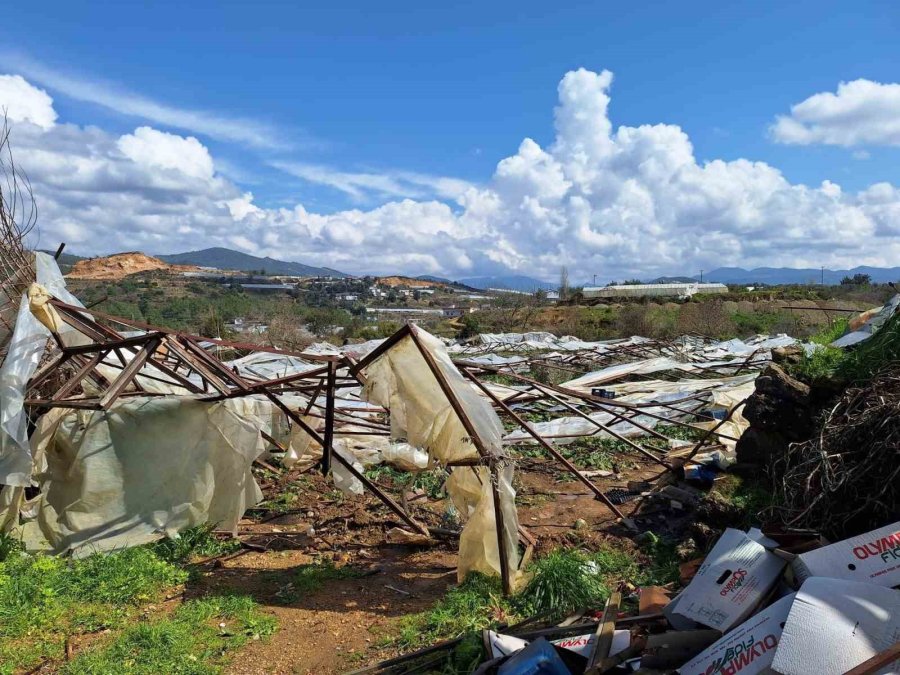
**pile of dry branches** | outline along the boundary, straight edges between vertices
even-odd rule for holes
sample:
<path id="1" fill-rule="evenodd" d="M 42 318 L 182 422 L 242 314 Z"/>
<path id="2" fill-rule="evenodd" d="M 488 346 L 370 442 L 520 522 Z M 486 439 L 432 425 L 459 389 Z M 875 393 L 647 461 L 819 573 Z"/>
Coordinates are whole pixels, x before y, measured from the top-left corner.
<path id="1" fill-rule="evenodd" d="M 816 529 L 833 538 L 852 536 L 895 521 L 900 509 L 900 367 L 893 366 L 862 386 L 848 389 L 822 419 L 819 434 L 807 442 L 793 445 L 784 458 L 772 468 L 783 507 L 781 517 L 787 525 Z"/>
<path id="2" fill-rule="evenodd" d="M 0 363 L 2 363 L 13 328 L 22 293 L 34 279 L 33 258 L 22 242 L 26 236 L 36 225 L 37 211 L 29 180 L 22 170 L 15 164 L 9 143 L 10 128 L 4 118 L 0 132 Z"/>

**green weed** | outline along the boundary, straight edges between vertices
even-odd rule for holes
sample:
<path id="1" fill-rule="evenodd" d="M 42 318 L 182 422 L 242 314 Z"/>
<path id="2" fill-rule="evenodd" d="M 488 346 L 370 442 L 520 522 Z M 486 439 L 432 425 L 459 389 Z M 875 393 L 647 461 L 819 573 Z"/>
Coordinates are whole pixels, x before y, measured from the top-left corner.
<path id="1" fill-rule="evenodd" d="M 186 572 L 161 559 L 149 548 L 135 548 L 109 554 L 97 554 L 77 561 L 54 557 L 11 554 L 0 566 L 0 672 L 13 672 L 17 669 L 29 669 L 45 660 L 59 658 L 63 653 L 65 636 L 120 626 L 137 611 L 138 605 L 159 599 L 166 590 L 187 579 Z"/>
<path id="2" fill-rule="evenodd" d="M 587 556 L 576 551 L 557 549 L 535 561 L 531 568 L 533 577 L 521 593 L 519 603 L 525 614 L 535 614 L 549 612 L 560 614 L 579 608 L 597 606 L 609 595 L 609 591 L 603 583 L 602 578 L 597 572 L 598 565 Z"/>
<path id="3" fill-rule="evenodd" d="M 319 561 L 319 562 L 303 565 L 297 568 L 292 580 L 284 594 L 283 601 L 291 602 L 301 595 L 307 595 L 317 591 L 328 581 L 344 579 L 355 578 L 361 575 L 360 571 L 350 566 L 337 567 L 332 561 Z"/>
<path id="4" fill-rule="evenodd" d="M 511 615 L 513 611 L 512 600 L 503 595 L 499 579 L 472 572 L 463 583 L 451 589 L 429 611 L 407 617 L 401 622 L 400 634 L 393 642 L 398 646 L 406 649 L 428 644 L 442 639 L 454 637 L 489 626 L 496 625 Z"/>
<path id="5" fill-rule="evenodd" d="M 162 559 L 174 563 L 182 563 L 187 561 L 193 556 L 208 557 L 221 555 L 233 552 L 240 548 L 240 542 L 235 539 L 221 539 L 214 536 L 215 524 L 206 524 L 182 530 L 177 537 L 164 539 L 151 545 L 152 550 Z"/>
<path id="6" fill-rule="evenodd" d="M 178 608 L 171 618 L 158 619 L 128 627 L 105 647 L 82 654 L 61 671 L 69 675 L 89 675 L 121 673 L 138 674 L 169 673 L 183 675 L 203 675 L 219 672 L 231 653 L 251 639 L 258 639 L 274 632 L 277 623 L 273 617 L 263 614 L 253 600 L 246 596 L 214 596 L 186 602 Z"/>

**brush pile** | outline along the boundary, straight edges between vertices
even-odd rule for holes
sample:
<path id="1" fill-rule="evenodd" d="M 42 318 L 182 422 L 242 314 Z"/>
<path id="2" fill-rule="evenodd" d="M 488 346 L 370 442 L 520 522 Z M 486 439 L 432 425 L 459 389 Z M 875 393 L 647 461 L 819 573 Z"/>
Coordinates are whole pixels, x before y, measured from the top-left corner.
<path id="1" fill-rule="evenodd" d="M 900 510 L 900 366 L 892 366 L 862 386 L 848 389 L 824 416 L 818 434 L 806 442 L 792 445 L 786 455 L 777 462 L 773 475 L 777 476 L 784 509 L 781 515 L 787 525 L 818 530 L 831 537 L 842 537 L 866 531 L 893 519 Z"/>

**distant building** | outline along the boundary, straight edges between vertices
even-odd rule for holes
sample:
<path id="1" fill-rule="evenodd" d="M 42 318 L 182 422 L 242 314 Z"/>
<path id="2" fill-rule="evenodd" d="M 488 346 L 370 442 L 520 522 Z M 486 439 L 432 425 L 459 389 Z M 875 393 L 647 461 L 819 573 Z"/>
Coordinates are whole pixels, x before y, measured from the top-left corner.
<path id="1" fill-rule="evenodd" d="M 256 292 L 285 292 L 296 289 L 294 285 L 288 284 L 276 284 L 254 283 L 240 283 L 240 286 L 247 291 Z"/>
<path id="2" fill-rule="evenodd" d="M 450 307 L 448 308 L 443 308 L 441 311 L 443 316 L 447 318 L 454 318 L 463 316 L 463 315 L 472 313 L 477 310 L 473 307 L 462 308 L 460 307 Z"/>
<path id="3" fill-rule="evenodd" d="M 728 287 L 720 283 L 672 283 L 670 284 L 638 284 L 597 287 L 585 287 L 582 292 L 584 298 L 628 298 L 651 297 L 665 297 L 688 298 L 696 294 L 719 294 L 728 292 Z"/>
<path id="4" fill-rule="evenodd" d="M 547 300 L 553 301 L 557 301 L 560 299 L 560 295 L 558 291 L 547 291 L 545 296 Z"/>
<path id="5" fill-rule="evenodd" d="M 242 334 L 263 334 L 268 330 L 268 326 L 262 322 L 256 321 L 248 321 L 241 317 L 235 317 L 231 322 L 225 322 L 224 327 L 232 332 Z"/>
<path id="6" fill-rule="evenodd" d="M 517 290 L 502 288 L 488 288 L 485 290 L 496 293 L 512 294 L 530 296 L 534 294 L 529 291 L 525 291 Z"/>

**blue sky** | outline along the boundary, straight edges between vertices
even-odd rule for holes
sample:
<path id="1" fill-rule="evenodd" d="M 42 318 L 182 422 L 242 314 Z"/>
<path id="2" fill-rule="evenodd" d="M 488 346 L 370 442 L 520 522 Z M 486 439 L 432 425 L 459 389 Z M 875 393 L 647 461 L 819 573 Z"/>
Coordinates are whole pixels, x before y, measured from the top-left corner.
<path id="1" fill-rule="evenodd" d="M 216 172 L 240 192 L 251 191 L 255 207 L 270 210 L 302 204 L 306 212 L 327 215 L 357 209 L 367 212 L 405 197 L 446 203 L 456 219 L 473 209 L 433 185 L 435 178 L 459 179 L 477 187 L 492 186 L 499 161 L 516 156 L 527 137 L 547 150 L 559 139 L 553 121 L 560 79 L 579 68 L 613 72 L 608 113 L 614 131 L 619 126 L 678 125 L 689 138 L 697 165 L 711 160 L 763 162 L 781 172 L 786 182 L 818 188 L 824 180 L 839 184 L 845 194 L 859 193 L 878 183 L 898 184 L 898 147 L 890 134 L 865 142 L 777 142 L 770 130 L 778 115 L 789 115 L 792 105 L 857 79 L 886 84 L 897 81 L 899 9 L 895 3 L 536 3 L 331 3 L 323 7 L 303 7 L 296 3 L 17 3 L 6 10 L 7 24 L 17 27 L 0 49 L 0 72 L 21 77 L 50 95 L 59 123 L 102 129 L 110 138 L 129 134 L 140 126 L 199 140 L 213 158 Z M 705 256 L 696 240 L 691 250 L 627 262 L 622 241 L 590 240 L 596 250 L 586 257 L 579 250 L 591 236 L 560 241 L 551 256 L 528 249 L 487 259 L 474 249 L 492 241 L 483 228 L 500 231 L 510 243 L 522 221 L 506 212 L 474 232 L 448 233 L 459 254 L 444 261 L 420 246 L 405 256 L 398 249 L 371 269 L 467 274 L 523 270 L 548 277 L 559 263 L 621 272 L 668 271 L 724 259 L 733 264 L 753 265 L 772 257 L 758 245 L 737 251 L 731 243 Z M 288 254 L 283 241 L 267 243 L 253 236 L 254 251 L 296 258 L 330 254 L 358 240 L 338 238 Z M 129 96 L 179 111 L 202 112 L 200 124 L 179 122 L 121 105 Z M 208 231 L 194 238 L 137 237 L 158 252 L 216 243 Z M 832 255 L 826 263 L 889 262 L 873 248 Z M 661 235 L 677 240 L 682 220 L 660 217 Z M 887 225 L 878 220 L 858 234 L 883 234 L 894 225 L 892 210 Z M 589 196 L 595 214 L 604 210 L 600 189 L 578 189 Z M 390 177 L 394 182 L 360 187 L 358 175 Z M 103 253 L 104 246 L 83 235 L 76 248 Z M 809 264 L 804 254 L 781 255 L 781 263 Z M 656 214 L 666 210 L 656 187 L 652 188 Z M 609 232 L 610 225 L 591 220 L 593 232 Z M 236 225 L 234 238 L 254 229 Z M 230 122 L 225 132 L 208 118 Z M 724 237 L 730 230 L 725 221 L 717 225 Z M 836 231 L 849 226 L 835 220 Z M 233 125 L 251 130 L 236 134 Z"/>

